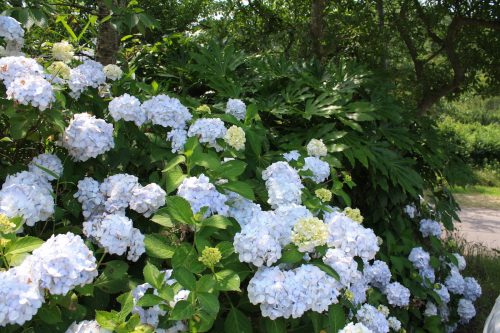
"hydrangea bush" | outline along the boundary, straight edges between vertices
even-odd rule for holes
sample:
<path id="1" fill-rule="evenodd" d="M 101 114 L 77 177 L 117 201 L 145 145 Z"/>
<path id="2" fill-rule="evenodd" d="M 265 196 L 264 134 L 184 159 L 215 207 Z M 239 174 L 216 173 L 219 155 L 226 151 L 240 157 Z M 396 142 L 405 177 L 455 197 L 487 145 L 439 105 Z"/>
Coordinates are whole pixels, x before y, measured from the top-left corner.
<path id="1" fill-rule="evenodd" d="M 413 226 L 400 246 L 394 235 L 369 226 L 371 213 L 349 206 L 348 188 L 356 186 L 335 155 L 340 151 L 326 131 L 314 133 L 306 138 L 280 143 L 279 132 L 265 121 L 252 99 L 216 97 L 211 105 L 133 79 L 131 70 L 76 57 L 73 44 L 63 41 L 53 45 L 52 54 L 37 60 L 21 54 L 24 29 L 12 18 L 0 17 L 0 35 L 6 41 L 5 57 L 0 58 L 2 125 L 6 130 L 2 143 L 21 159 L 6 163 L 0 194 L 0 250 L 3 258 L 0 274 L 0 331 L 11 332 L 288 332 L 450 332 L 475 316 L 474 302 L 482 293 L 476 279 L 460 275 L 466 264 L 462 256 L 448 252 L 442 239 L 441 210 L 423 201 L 400 205 L 398 218 Z"/>

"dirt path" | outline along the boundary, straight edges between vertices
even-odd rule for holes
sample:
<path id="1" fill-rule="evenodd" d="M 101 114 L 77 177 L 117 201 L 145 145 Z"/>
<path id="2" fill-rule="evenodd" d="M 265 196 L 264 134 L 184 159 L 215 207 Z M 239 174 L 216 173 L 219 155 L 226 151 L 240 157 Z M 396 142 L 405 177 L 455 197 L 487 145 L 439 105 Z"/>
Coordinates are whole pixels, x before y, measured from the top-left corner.
<path id="1" fill-rule="evenodd" d="M 469 241 L 482 243 L 491 248 L 500 249 L 500 209 L 479 208 L 463 207 L 459 215 L 461 219 L 462 223 L 456 223 L 455 225 L 459 231 L 459 232 L 465 239 Z"/>

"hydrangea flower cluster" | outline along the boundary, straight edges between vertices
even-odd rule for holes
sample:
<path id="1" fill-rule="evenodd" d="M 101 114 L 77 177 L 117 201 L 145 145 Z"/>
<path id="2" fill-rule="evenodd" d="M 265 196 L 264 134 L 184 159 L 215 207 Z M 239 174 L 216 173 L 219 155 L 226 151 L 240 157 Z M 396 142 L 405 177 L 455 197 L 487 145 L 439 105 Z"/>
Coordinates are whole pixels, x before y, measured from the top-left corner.
<path id="1" fill-rule="evenodd" d="M 313 252 L 316 247 L 320 246 L 325 244 L 328 237 L 328 230 L 326 225 L 319 219 L 315 217 L 309 218 L 304 218 L 297 221 L 293 227 L 292 232 L 291 239 L 294 244 L 297 245 L 299 251 L 304 252 Z"/>
<path id="2" fill-rule="evenodd" d="M 225 113 L 233 115 L 236 119 L 240 120 L 244 120 L 246 116 L 246 106 L 244 102 L 242 100 L 238 99 L 228 99 L 226 106 Z"/>
<path id="3" fill-rule="evenodd" d="M 20 51 L 24 43 L 24 30 L 21 25 L 18 21 L 11 17 L 5 16 L 0 16 L 0 37 L 3 37 L 6 42 L 6 46 L 5 50 L 2 50 L 2 55 L 9 55 L 13 56 L 16 55 L 20 55 Z"/>
<path id="4" fill-rule="evenodd" d="M 87 113 L 80 113 L 73 116 L 60 141 L 61 146 L 67 149 L 70 156 L 76 161 L 86 161 L 91 158 L 94 158 L 114 148 L 113 125 L 106 122 L 105 121 Z"/>
<path id="5" fill-rule="evenodd" d="M 22 56 L 9 56 L 0 58 L 0 80 L 2 80 L 4 84 L 7 88 L 18 78 L 34 76 L 42 76 L 43 72 L 43 68 L 33 59 Z"/>
<path id="6" fill-rule="evenodd" d="M 418 211 L 415 205 L 413 204 L 412 204 L 405 206 L 404 211 L 411 219 L 418 215 Z"/>
<path id="7" fill-rule="evenodd" d="M 290 318 L 299 318 L 308 310 L 319 312 L 325 311 L 329 305 L 336 303 L 339 295 L 339 285 L 337 281 L 315 266 L 311 265 L 303 265 L 295 269 L 287 271 L 283 270 L 278 267 L 261 267 L 249 282 L 248 291 L 249 300 L 253 304 L 260 304 L 260 308 L 263 316 L 268 317 L 273 320 L 279 317 Z"/>
<path id="8" fill-rule="evenodd" d="M 68 82 L 68 85 L 71 91 L 70 94 L 75 99 L 79 98 L 82 92 L 84 91 L 89 87 L 97 88 L 105 83 L 106 77 L 104 73 L 102 64 L 92 60 L 85 60 L 82 64 L 71 70 Z"/>
<path id="9" fill-rule="evenodd" d="M 158 291 L 152 287 L 149 283 L 145 283 L 138 286 L 132 290 L 133 302 L 133 306 L 132 313 L 137 314 L 140 316 L 141 323 L 152 326 L 157 333 L 162 333 L 183 332 L 187 327 L 182 321 L 178 321 L 173 324 L 172 328 L 166 329 L 157 328 L 160 321 L 160 317 L 165 315 L 168 311 L 163 310 L 160 305 L 168 306 L 173 308 L 178 301 L 182 300 L 186 300 L 189 295 L 189 290 L 185 290 L 178 288 L 173 301 L 169 303 L 163 302 L 148 308 L 143 308 L 136 303 L 146 294 L 148 290 L 153 289 L 153 294 L 158 296 Z M 166 275 L 164 275 L 164 283 L 165 283 L 171 286 L 175 285 L 177 281 L 171 277 L 173 272 L 172 270 L 167 270 L 162 272 Z"/>
<path id="10" fill-rule="evenodd" d="M 435 279 L 435 274 L 434 270 L 430 265 L 430 257 L 429 253 L 425 251 L 422 247 L 417 247 L 412 249 L 409 255 L 408 259 L 412 262 L 413 266 L 419 270 L 420 275 L 424 280 L 423 284 L 425 285 L 427 283 L 425 279 L 430 280 L 430 283 L 434 283 Z"/>
<path id="11" fill-rule="evenodd" d="M 118 80 L 123 76 L 123 72 L 119 66 L 113 64 L 109 64 L 105 66 L 104 65 L 103 71 L 107 79 L 114 81 Z"/>
<path id="12" fill-rule="evenodd" d="M 420 227 L 419 229 L 423 236 L 424 237 L 434 236 L 440 239 L 442 230 L 441 229 L 441 225 L 436 221 L 429 219 L 422 219 L 420 222 Z"/>
<path id="13" fill-rule="evenodd" d="M 80 237 L 67 232 L 67 234 L 54 235 L 24 260 L 20 266 L 11 269 L 0 273 L 0 297 L 2 301 L 0 305 L 0 326 L 5 326 L 9 324 L 16 324 L 21 325 L 32 318 L 44 302 L 44 289 L 53 294 L 64 295 L 70 290 L 77 286 L 82 286 L 92 282 L 97 275 L 97 265 L 92 253 L 85 245 Z M 67 251 L 68 247 L 72 251 Z"/>
<path id="14" fill-rule="evenodd" d="M 221 151 L 222 147 L 217 143 L 217 139 L 223 139 L 226 135 L 227 130 L 224 125 L 223 121 L 217 118 L 202 118 L 196 120 L 189 128 L 188 133 L 188 137 L 192 137 L 197 136 L 200 143 L 207 143 L 209 147 L 212 147 L 216 149 L 216 151 Z M 241 143 L 242 137 L 237 138 Z"/>
<path id="15" fill-rule="evenodd" d="M 86 220 L 83 224 L 84 234 L 105 249 L 108 253 L 122 255 L 127 251 L 127 260 L 136 261 L 145 252 L 144 241 L 144 236 L 139 229 L 133 227 L 132 220 L 125 216 L 127 207 L 147 217 L 155 213 L 165 202 L 166 192 L 154 183 L 142 187 L 139 183 L 137 177 L 126 174 L 116 174 L 105 179 L 101 184 L 88 176 L 78 182 L 78 190 L 74 196 L 82 205 L 83 215 Z"/>
<path id="16" fill-rule="evenodd" d="M 187 108 L 177 99 L 162 94 L 153 97 L 142 104 L 142 108 L 147 117 L 148 121 L 155 125 L 159 125 L 166 128 L 179 129 L 185 129 L 187 122 L 191 120 L 192 116 Z"/>
<path id="17" fill-rule="evenodd" d="M 299 152 L 297 150 L 293 150 L 289 152 L 283 154 L 283 158 L 288 162 L 294 161 L 298 161 L 301 156 Z"/>
<path id="18" fill-rule="evenodd" d="M 375 260 L 372 265 L 365 265 L 363 270 L 363 274 L 368 283 L 375 287 L 379 289 L 384 290 L 390 282 L 392 275 L 388 266 L 385 262 L 379 260 Z"/>
<path id="19" fill-rule="evenodd" d="M 31 105 L 38 108 L 42 111 L 46 110 L 49 106 L 49 105 L 55 101 L 55 96 L 51 84 L 44 78 L 40 76 L 30 76 L 26 77 L 21 77 L 17 78 L 8 86 L 7 93 L 7 98 L 14 100 L 19 103 L 25 105 Z"/>
<path id="20" fill-rule="evenodd" d="M 343 329 L 338 332 L 341 333 L 371 333 L 373 332 L 364 325 L 361 323 L 357 323 L 355 324 L 351 322 L 352 323 L 348 323 Z"/>
<path id="21" fill-rule="evenodd" d="M 309 156 L 317 157 L 321 157 L 326 156 L 328 151 L 326 146 L 320 138 L 320 140 L 316 139 L 312 139 L 306 146 L 307 152 Z"/>
<path id="22" fill-rule="evenodd" d="M 140 101 L 135 97 L 128 94 L 121 95 L 123 96 L 113 98 L 108 107 L 110 114 L 116 122 L 121 119 L 128 121 L 133 121 L 137 126 L 141 126 L 145 123 L 146 119 L 146 115 L 141 107 Z"/>
<path id="23" fill-rule="evenodd" d="M 385 315 L 376 308 L 369 304 L 364 304 L 357 310 L 356 315 L 356 319 L 364 325 L 374 333 L 385 333 L 389 332 L 389 323 Z"/>
<path id="24" fill-rule="evenodd" d="M 397 282 L 394 282 L 387 285 L 384 291 L 387 297 L 389 304 L 400 307 L 408 306 L 410 298 L 410 293 L 409 289 Z"/>
<path id="25" fill-rule="evenodd" d="M 110 333 L 112 332 L 108 330 L 100 327 L 100 325 L 95 320 L 91 321 L 85 320 L 78 323 L 74 322 L 66 331 L 65 333 Z"/>
<path id="26" fill-rule="evenodd" d="M 73 58 L 74 54 L 74 50 L 73 46 L 66 41 L 60 41 L 62 42 L 55 43 L 53 44 L 52 49 L 52 57 L 55 59 L 63 62 L 66 63 L 70 62 Z"/>
<path id="27" fill-rule="evenodd" d="M 204 174 L 201 174 L 197 177 L 189 177 L 183 180 L 178 189 L 177 195 L 184 198 L 190 203 L 193 213 L 197 213 L 204 207 L 208 208 L 205 213 L 205 217 L 216 214 L 227 216 L 228 212 L 228 207 L 226 204 L 227 196 L 217 191 L 215 187 Z"/>
<path id="28" fill-rule="evenodd" d="M 246 140 L 245 133 L 243 129 L 239 127 L 232 125 L 227 131 L 224 137 L 224 141 L 230 146 L 237 150 L 237 151 L 242 150 L 245 148 L 245 144 Z"/>
<path id="29" fill-rule="evenodd" d="M 274 208 L 290 204 L 300 204 L 303 186 L 297 171 L 291 167 L 287 162 L 275 162 L 262 172 L 262 177 L 265 182 L 269 197 L 268 202 Z"/>
<path id="30" fill-rule="evenodd" d="M 323 161 L 317 157 L 307 157 L 304 159 L 305 163 L 301 171 L 311 171 L 313 176 L 305 176 L 305 178 L 308 178 L 319 184 L 325 181 L 330 175 L 330 167 L 328 163 Z"/>
<path id="31" fill-rule="evenodd" d="M 62 163 L 57 156 L 48 154 L 41 154 L 36 157 L 30 162 L 29 167 L 30 171 L 24 171 L 7 177 L 0 191 L 0 214 L 3 214 L 10 218 L 21 216 L 28 226 L 33 226 L 36 222 L 48 220 L 55 212 L 54 204 L 55 205 L 50 182 L 51 181 L 62 174 Z M 51 174 L 41 168 L 43 168 L 53 173 Z"/>

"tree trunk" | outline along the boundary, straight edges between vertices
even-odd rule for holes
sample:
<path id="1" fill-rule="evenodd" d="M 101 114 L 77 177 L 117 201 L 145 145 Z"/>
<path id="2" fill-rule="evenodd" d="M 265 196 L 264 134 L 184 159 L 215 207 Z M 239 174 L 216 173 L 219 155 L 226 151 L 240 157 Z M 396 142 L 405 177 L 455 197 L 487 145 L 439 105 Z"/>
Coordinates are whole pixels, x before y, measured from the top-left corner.
<path id="1" fill-rule="evenodd" d="M 323 55 L 323 50 L 322 45 L 324 29 L 323 19 L 325 10 L 326 4 L 325 0 L 312 0 L 311 9 L 311 30 L 312 50 L 317 59 L 321 60 Z"/>
<path id="2" fill-rule="evenodd" d="M 105 22 L 100 24 L 97 40 L 96 60 L 104 65 L 112 64 L 116 63 L 120 44 L 120 37 L 118 32 L 113 26 L 109 19 Z M 99 19 L 101 20 L 110 15 L 110 10 L 105 4 L 105 0 L 97 0 L 98 12 Z M 118 1 L 114 0 L 114 5 L 119 5 Z"/>

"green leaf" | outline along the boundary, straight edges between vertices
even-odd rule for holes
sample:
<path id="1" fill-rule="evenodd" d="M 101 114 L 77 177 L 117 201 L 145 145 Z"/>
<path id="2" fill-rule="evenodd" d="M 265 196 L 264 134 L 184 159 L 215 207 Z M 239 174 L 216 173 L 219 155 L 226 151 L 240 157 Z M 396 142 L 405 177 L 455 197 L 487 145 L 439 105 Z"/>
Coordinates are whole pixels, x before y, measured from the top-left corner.
<path id="1" fill-rule="evenodd" d="M 240 291 L 240 278 L 237 273 L 231 270 L 222 270 L 222 271 L 215 273 L 215 275 L 217 283 L 217 289 L 221 291 Z"/>
<path id="2" fill-rule="evenodd" d="M 35 237 L 29 236 L 24 236 L 26 237 L 19 238 L 15 240 L 10 242 L 7 246 L 4 253 L 6 255 L 12 255 L 25 253 L 30 252 L 39 247 L 44 243 L 41 239 Z"/>
<path id="3" fill-rule="evenodd" d="M 293 245 L 286 246 L 282 253 L 282 257 L 280 258 L 280 262 L 284 263 L 288 263 L 292 264 L 300 262 L 303 258 L 304 254 L 299 251 L 298 250 L 297 246 Z"/>
<path id="4" fill-rule="evenodd" d="M 161 208 L 150 220 L 162 226 L 169 228 L 173 227 L 174 225 L 171 220 L 172 219 L 168 216 L 168 212 L 167 208 Z"/>
<path id="5" fill-rule="evenodd" d="M 142 307 L 151 307 L 159 304 L 163 302 L 163 299 L 160 297 L 156 295 L 152 294 L 146 294 L 142 297 L 141 297 L 137 303 L 137 306 Z"/>
<path id="6" fill-rule="evenodd" d="M 185 288 L 189 290 L 195 290 L 196 284 L 196 279 L 194 275 L 184 267 L 178 267 L 174 272 L 174 277 L 177 281 L 179 283 Z"/>
<path id="7" fill-rule="evenodd" d="M 227 333 L 252 333 L 253 331 L 252 326 L 250 321 L 241 311 L 234 307 L 232 307 L 228 314 L 224 324 L 224 331 Z"/>
<path id="8" fill-rule="evenodd" d="M 231 179 L 235 178 L 239 176 L 245 171 L 247 164 L 244 162 L 240 160 L 231 160 L 221 164 L 219 168 L 215 170 L 215 174 L 219 175 L 219 176 L 227 179 Z"/>
<path id="9" fill-rule="evenodd" d="M 185 163 L 186 159 L 185 156 L 181 155 L 178 155 L 171 160 L 170 160 L 162 171 L 164 173 L 168 172 L 178 165 L 182 163 Z"/>
<path id="10" fill-rule="evenodd" d="M 94 283 L 94 286 L 107 293 L 112 294 L 126 289 L 128 277 L 127 272 L 128 268 L 128 264 L 123 261 L 117 260 L 106 262 L 106 266 L 104 270 Z"/>
<path id="11" fill-rule="evenodd" d="M 134 298 L 132 294 L 132 292 L 129 292 L 122 295 L 121 295 L 119 300 L 122 306 L 120 311 L 118 315 L 118 320 L 121 321 L 125 321 L 126 317 L 131 313 L 134 306 Z"/>
<path id="12" fill-rule="evenodd" d="M 57 305 L 48 305 L 48 304 L 41 307 L 37 313 L 37 316 L 43 321 L 48 324 L 52 325 L 58 323 L 62 321 L 62 318 L 61 311 Z"/>
<path id="13" fill-rule="evenodd" d="M 255 200 L 255 196 L 252 188 L 248 183 L 241 181 L 231 181 L 227 183 L 220 185 L 220 187 L 237 193 L 250 200 Z"/>
<path id="14" fill-rule="evenodd" d="M 174 254 L 175 250 L 174 246 L 170 245 L 167 238 L 159 234 L 147 234 L 144 241 L 146 250 L 146 252 L 150 257 L 162 259 L 167 259 L 171 258 Z"/>
<path id="15" fill-rule="evenodd" d="M 177 188 L 182 182 L 186 177 L 182 170 L 179 166 L 175 166 L 173 169 L 165 173 L 165 176 L 167 193 L 170 193 L 176 190 Z"/>
<path id="16" fill-rule="evenodd" d="M 185 199 L 181 197 L 177 196 L 171 196 L 167 198 L 167 210 L 171 218 L 176 221 L 186 224 L 194 225 L 195 223 L 192 210 L 189 202 Z"/>
<path id="17" fill-rule="evenodd" d="M 199 273 L 205 270 L 205 266 L 198 260 L 199 255 L 193 246 L 189 244 L 185 243 L 176 248 L 174 254 L 172 258 L 172 268 L 175 270 L 181 267 L 183 267 L 193 273 Z"/>
<path id="18" fill-rule="evenodd" d="M 226 229 L 231 226 L 233 225 L 233 223 L 229 218 L 219 215 L 214 215 L 202 221 L 202 226 L 207 227 L 211 227 L 219 229 Z"/>
<path id="19" fill-rule="evenodd" d="M 209 293 L 213 292 L 213 291 L 216 286 L 216 282 L 213 276 L 211 275 L 203 275 L 196 283 L 196 291 L 200 293 Z"/>
<path id="20" fill-rule="evenodd" d="M 147 262 L 143 270 L 143 274 L 146 282 L 148 283 L 156 289 L 161 289 L 162 283 L 163 285 L 163 280 L 164 274 L 161 273 L 155 266 L 148 262 Z"/>
<path id="21" fill-rule="evenodd" d="M 198 292 L 197 297 L 203 309 L 204 310 L 208 313 L 212 314 L 215 316 L 218 314 L 220 306 L 219 301 L 217 295 L 212 294 L 208 293 L 199 293 Z"/>
<path id="22" fill-rule="evenodd" d="M 119 314 L 110 312 L 97 310 L 95 318 L 98 323 L 102 328 L 107 329 L 113 331 L 117 325 L 118 323 L 118 315 Z"/>
<path id="23" fill-rule="evenodd" d="M 189 319 L 195 314 L 195 310 L 193 305 L 189 302 L 184 300 L 182 300 L 178 302 L 177 303 L 172 311 L 171 310 L 170 316 L 170 320 L 184 320 Z"/>
<path id="24" fill-rule="evenodd" d="M 333 277 L 337 280 L 339 281 L 340 280 L 340 276 L 338 274 L 334 269 L 327 265 L 322 262 L 316 261 L 312 261 L 311 263 L 319 268 L 329 275 Z"/>
<path id="25" fill-rule="evenodd" d="M 346 322 L 345 313 L 343 308 L 341 304 L 334 304 L 329 307 L 328 312 L 328 326 L 327 333 L 336 333 L 338 332 L 345 326 Z"/>
<path id="26" fill-rule="evenodd" d="M 286 323 L 284 319 L 280 318 L 278 318 L 274 320 L 272 320 L 268 318 L 263 318 L 264 325 L 266 333 L 286 333 Z"/>

